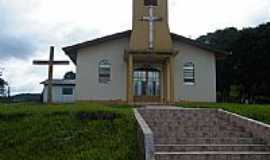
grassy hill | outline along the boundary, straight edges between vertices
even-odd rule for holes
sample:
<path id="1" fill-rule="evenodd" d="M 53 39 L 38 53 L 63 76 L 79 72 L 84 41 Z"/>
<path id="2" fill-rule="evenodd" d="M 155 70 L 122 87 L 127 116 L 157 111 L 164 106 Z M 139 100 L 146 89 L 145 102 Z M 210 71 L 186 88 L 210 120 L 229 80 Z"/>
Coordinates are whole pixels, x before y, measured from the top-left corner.
<path id="1" fill-rule="evenodd" d="M 33 103 L 17 104 L 0 104 L 0 160 L 19 160 L 23 159 L 32 160 L 118 160 L 137 160 L 135 119 L 131 107 L 126 105 L 105 105 L 93 103 L 84 103 L 53 105 L 45 105 Z M 201 103 L 183 103 L 178 106 L 187 107 L 193 107 L 220 108 L 246 116 L 270 124 L 270 105 L 251 105 L 229 104 Z"/>
<path id="2" fill-rule="evenodd" d="M 0 160 L 16 160 L 20 159 L 35 160 L 82 160 L 86 159 L 97 160 L 136 160 L 136 142 L 135 119 L 133 116 L 132 109 L 128 106 L 107 106 L 99 104 L 89 103 L 76 103 L 78 104 L 60 105 L 50 105 L 50 106 L 38 104 L 0 104 Z"/>

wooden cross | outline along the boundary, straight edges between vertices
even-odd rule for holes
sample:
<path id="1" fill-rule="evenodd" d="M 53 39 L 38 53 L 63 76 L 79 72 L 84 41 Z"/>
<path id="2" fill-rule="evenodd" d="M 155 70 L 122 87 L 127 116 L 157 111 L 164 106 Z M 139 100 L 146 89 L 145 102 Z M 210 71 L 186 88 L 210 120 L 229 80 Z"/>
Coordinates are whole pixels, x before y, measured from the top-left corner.
<path id="1" fill-rule="evenodd" d="M 47 101 L 48 103 L 52 103 L 52 88 L 53 72 L 53 66 L 56 65 L 69 65 L 69 61 L 54 61 L 54 48 L 52 45 L 50 48 L 50 54 L 49 59 L 48 61 L 44 60 L 34 60 L 33 63 L 35 65 L 48 65 L 48 86 L 47 97 Z"/>

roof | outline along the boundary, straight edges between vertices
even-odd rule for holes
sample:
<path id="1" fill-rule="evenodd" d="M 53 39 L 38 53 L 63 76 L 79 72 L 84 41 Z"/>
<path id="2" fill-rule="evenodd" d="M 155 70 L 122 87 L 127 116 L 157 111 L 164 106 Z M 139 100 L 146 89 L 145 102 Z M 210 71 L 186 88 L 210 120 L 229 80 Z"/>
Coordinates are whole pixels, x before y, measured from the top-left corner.
<path id="1" fill-rule="evenodd" d="M 58 79 L 54 79 L 53 81 L 52 79 L 52 84 L 55 85 L 75 85 L 75 83 L 76 85 L 75 80 L 68 80 Z M 48 85 L 48 80 L 46 80 L 42 82 L 39 84 Z"/>
<path id="2" fill-rule="evenodd" d="M 81 49 L 88 47 L 94 46 L 105 42 L 113 40 L 118 39 L 129 37 L 131 36 L 131 30 L 126 30 L 128 31 L 121 32 L 114 34 L 106 36 L 88 41 L 69 46 L 63 48 L 64 52 L 70 57 L 72 61 L 76 64 L 76 55 L 78 50 Z M 200 48 L 207 51 L 212 52 L 216 54 L 223 55 L 230 55 L 230 53 L 228 52 L 212 48 L 202 44 L 192 39 L 173 33 L 171 33 L 172 40 L 175 41 L 180 41 L 187 44 Z"/>

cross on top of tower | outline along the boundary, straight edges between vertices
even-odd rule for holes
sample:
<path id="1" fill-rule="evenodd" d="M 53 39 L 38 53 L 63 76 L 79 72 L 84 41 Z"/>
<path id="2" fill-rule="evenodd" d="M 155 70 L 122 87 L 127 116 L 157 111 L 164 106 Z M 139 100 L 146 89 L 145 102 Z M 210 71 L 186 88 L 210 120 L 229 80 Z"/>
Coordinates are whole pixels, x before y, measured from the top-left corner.
<path id="1" fill-rule="evenodd" d="M 157 21 L 163 20 L 161 19 L 163 18 L 154 16 L 154 8 L 156 8 L 152 5 L 149 5 L 148 8 L 149 16 L 143 16 L 142 20 L 144 21 L 148 21 L 149 23 L 149 37 L 148 46 L 149 44 L 148 48 L 152 50 L 153 48 L 154 50 L 154 44 L 155 36 L 154 38 L 155 27 L 154 23 Z"/>
<path id="2" fill-rule="evenodd" d="M 146 53 L 155 53 L 158 51 L 172 50 L 173 46 L 172 45 L 172 41 L 169 27 L 168 22 L 168 0 L 133 0 L 133 15 L 132 34 L 130 40 L 130 50 L 142 50 Z"/>

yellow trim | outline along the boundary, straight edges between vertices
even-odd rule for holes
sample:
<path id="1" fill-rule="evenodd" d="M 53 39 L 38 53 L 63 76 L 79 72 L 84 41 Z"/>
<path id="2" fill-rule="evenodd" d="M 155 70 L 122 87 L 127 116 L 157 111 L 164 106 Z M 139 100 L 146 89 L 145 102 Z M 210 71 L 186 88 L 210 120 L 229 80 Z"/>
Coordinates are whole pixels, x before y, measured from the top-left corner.
<path id="1" fill-rule="evenodd" d="M 128 61 L 127 65 L 128 63 L 127 72 L 127 100 L 129 104 L 133 103 L 133 56 L 134 55 L 130 54 L 128 56 Z"/>

